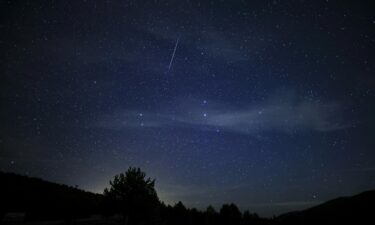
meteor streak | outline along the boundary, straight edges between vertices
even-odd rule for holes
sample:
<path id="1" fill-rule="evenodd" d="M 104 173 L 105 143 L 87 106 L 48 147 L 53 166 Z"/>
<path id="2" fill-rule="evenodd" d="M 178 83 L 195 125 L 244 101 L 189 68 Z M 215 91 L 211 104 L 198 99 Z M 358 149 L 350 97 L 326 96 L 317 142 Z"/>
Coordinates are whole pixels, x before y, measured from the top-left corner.
<path id="1" fill-rule="evenodd" d="M 172 66 L 172 65 L 176 51 L 179 41 L 179 37 L 176 42 L 172 56 L 168 67 L 168 71 L 166 72 L 169 72 Z"/>

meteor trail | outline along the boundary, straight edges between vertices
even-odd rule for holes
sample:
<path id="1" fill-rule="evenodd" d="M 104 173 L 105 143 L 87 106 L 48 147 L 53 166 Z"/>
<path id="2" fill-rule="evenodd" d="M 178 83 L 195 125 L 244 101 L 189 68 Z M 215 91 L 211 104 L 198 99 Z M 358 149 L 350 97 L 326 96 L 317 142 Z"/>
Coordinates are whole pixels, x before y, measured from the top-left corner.
<path id="1" fill-rule="evenodd" d="M 168 67 L 168 71 L 166 72 L 169 72 L 171 68 L 175 54 L 179 41 L 179 37 L 176 42 L 172 56 Z"/>

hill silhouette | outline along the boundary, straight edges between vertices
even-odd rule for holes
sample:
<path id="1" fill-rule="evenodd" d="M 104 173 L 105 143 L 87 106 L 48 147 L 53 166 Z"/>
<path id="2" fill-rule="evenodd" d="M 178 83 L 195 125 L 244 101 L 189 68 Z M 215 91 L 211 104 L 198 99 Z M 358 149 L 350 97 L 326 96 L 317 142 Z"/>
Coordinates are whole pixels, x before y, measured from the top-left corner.
<path id="1" fill-rule="evenodd" d="M 11 173 L 0 172 L 0 216 L 4 216 L 5 212 L 21 212 L 26 213 L 27 220 L 45 220 L 62 219 L 84 217 L 100 211 L 100 207 L 103 197 L 102 195 L 84 191 L 76 188 L 50 182 L 41 179 L 28 177 Z"/>
<path id="2" fill-rule="evenodd" d="M 324 203 L 308 209 L 301 211 L 292 212 L 284 214 L 278 217 L 277 220 L 284 224 L 349 224 L 374 224 L 375 219 L 373 215 L 374 211 L 375 195 L 375 190 L 367 191 L 351 197 L 342 197 L 331 200 Z"/>

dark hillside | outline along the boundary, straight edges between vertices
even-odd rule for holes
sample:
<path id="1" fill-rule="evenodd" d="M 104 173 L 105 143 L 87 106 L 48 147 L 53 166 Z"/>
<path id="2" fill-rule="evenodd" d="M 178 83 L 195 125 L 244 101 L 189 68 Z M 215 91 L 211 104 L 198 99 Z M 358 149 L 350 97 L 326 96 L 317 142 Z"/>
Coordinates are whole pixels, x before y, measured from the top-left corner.
<path id="1" fill-rule="evenodd" d="M 25 212 L 28 220 L 55 219 L 80 217 L 84 217 L 90 214 L 99 212 L 102 199 L 102 195 L 90 193 L 82 190 L 64 185 L 48 182 L 41 179 L 28 177 L 9 173 L 0 172 L 0 214 L 3 215 L 7 212 Z"/>
<path id="2" fill-rule="evenodd" d="M 375 222 L 374 216 L 375 208 L 374 204 L 375 200 L 375 191 L 369 191 L 350 197 L 342 197 L 334 199 L 322 204 L 303 211 L 287 213 L 277 218 L 284 224 L 354 224 L 374 224 Z"/>

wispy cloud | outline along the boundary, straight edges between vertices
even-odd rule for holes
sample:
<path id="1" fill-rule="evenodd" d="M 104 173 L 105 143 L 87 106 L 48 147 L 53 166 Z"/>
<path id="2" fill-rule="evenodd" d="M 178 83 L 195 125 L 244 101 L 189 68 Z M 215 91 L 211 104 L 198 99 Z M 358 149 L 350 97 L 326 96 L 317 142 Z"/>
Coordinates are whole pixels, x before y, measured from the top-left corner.
<path id="1" fill-rule="evenodd" d="M 259 107 L 233 111 L 227 112 L 222 112 L 214 111 L 210 112 L 211 116 L 207 118 L 207 122 L 209 125 L 216 126 L 238 132 L 249 133 L 272 130 L 283 131 L 288 132 L 297 129 L 308 129 L 318 131 L 330 131 L 342 129 L 348 126 L 336 122 L 334 116 L 339 110 L 339 106 L 336 104 L 315 104 L 302 102 L 297 104 L 289 103 L 264 105 Z"/>
<path id="2" fill-rule="evenodd" d="M 344 129 L 350 127 L 350 125 L 341 121 L 340 116 L 341 104 L 334 102 L 327 102 L 297 101 L 292 98 L 283 96 L 279 96 L 261 104 L 255 105 L 244 105 L 241 107 L 234 107 L 229 104 L 207 101 L 203 102 L 189 99 L 181 99 L 176 109 L 172 110 L 167 109 L 151 111 L 144 111 L 140 109 L 126 110 L 103 116 L 102 118 L 94 122 L 94 127 L 119 130 L 124 129 L 159 128 L 166 128 L 170 127 L 190 129 L 200 129 L 219 132 L 223 131 L 250 134 L 272 131 L 288 133 L 298 131 L 309 130 L 319 132 L 327 132 Z"/>

